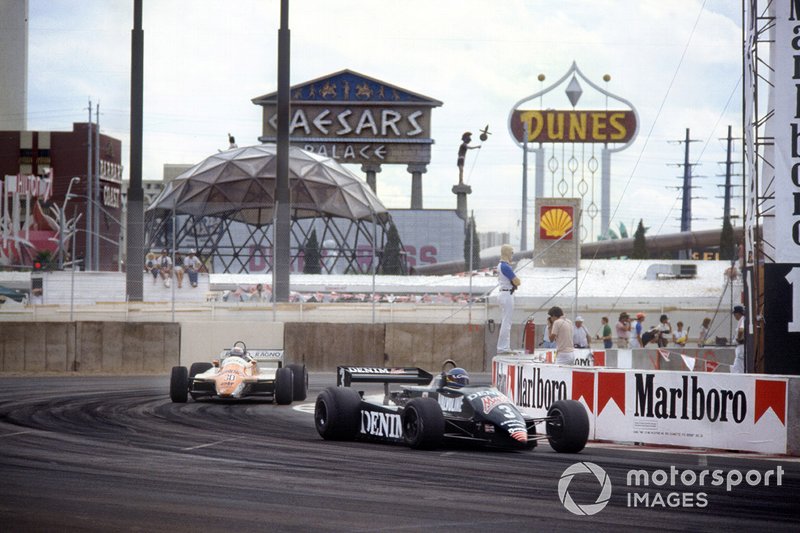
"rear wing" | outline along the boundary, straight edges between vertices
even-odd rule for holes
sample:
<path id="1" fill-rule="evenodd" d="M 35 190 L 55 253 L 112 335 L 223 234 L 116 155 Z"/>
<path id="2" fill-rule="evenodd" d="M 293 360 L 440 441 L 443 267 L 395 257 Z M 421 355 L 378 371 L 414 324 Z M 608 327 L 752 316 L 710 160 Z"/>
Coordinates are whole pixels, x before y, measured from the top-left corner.
<path id="1" fill-rule="evenodd" d="M 266 363 L 276 363 L 279 368 L 283 366 L 284 362 L 284 350 L 274 349 L 247 349 L 247 354 L 255 359 L 260 367 Z M 219 356 L 220 360 L 224 359 L 229 356 L 231 348 L 222 350 Z"/>
<path id="2" fill-rule="evenodd" d="M 387 385 L 390 383 L 398 383 L 424 385 L 428 384 L 434 378 L 431 374 L 419 368 L 413 367 L 393 368 L 375 367 L 337 366 L 337 386 L 343 386 L 348 387 L 353 383 L 383 383 Z"/>

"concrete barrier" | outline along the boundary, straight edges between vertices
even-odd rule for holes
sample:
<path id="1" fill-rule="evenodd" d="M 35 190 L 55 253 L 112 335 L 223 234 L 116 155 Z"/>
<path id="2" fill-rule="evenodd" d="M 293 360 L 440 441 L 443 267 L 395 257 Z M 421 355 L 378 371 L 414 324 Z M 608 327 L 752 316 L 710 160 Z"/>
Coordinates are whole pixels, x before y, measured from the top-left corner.
<path id="1" fill-rule="evenodd" d="M 168 370 L 177 361 L 180 342 L 180 328 L 178 324 L 162 323 L 83 322 L 26 322 L 22 323 L 2 322 L 0 326 L 0 371 L 7 372 L 160 372 Z"/>
<path id="2" fill-rule="evenodd" d="M 445 359 L 453 359 L 460 366 L 470 371 L 482 371 L 486 368 L 484 364 L 485 332 L 484 326 L 457 324 L 392 324 L 386 324 L 386 352 L 391 366 L 415 366 L 431 371 L 437 371 Z"/>
<path id="3" fill-rule="evenodd" d="M 64 372 L 70 370 L 74 359 L 74 344 L 75 334 L 72 324 L 60 323 L 0 322 L 0 371 L 9 372 L 43 371 Z"/>
<path id="4" fill-rule="evenodd" d="M 287 361 L 306 364 L 309 369 L 315 371 L 335 371 L 337 365 L 378 366 L 386 366 L 387 362 L 384 357 L 385 349 L 385 324 L 355 324 L 294 322 L 284 324 L 284 348 Z"/>
<path id="5" fill-rule="evenodd" d="M 438 370 L 445 359 L 453 359 L 461 366 L 471 371 L 483 371 L 486 367 L 484 363 L 484 326 L 470 326 L 462 324 L 397 324 L 286 323 L 284 333 L 284 344 L 287 360 L 305 363 L 313 371 L 333 371 L 340 365 L 377 366 L 416 366 L 429 370 Z"/>

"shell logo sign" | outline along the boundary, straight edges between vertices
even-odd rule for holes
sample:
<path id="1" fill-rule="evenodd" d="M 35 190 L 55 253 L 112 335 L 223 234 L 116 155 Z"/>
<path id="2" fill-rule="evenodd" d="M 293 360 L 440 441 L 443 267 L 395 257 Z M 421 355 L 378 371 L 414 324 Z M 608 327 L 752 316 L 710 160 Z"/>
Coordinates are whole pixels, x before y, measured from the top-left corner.
<path id="1" fill-rule="evenodd" d="M 572 240 L 573 216 L 573 206 L 541 206 L 540 211 L 539 227 L 540 225 L 539 237 L 543 240 L 555 240 L 563 237 L 566 240 Z"/>

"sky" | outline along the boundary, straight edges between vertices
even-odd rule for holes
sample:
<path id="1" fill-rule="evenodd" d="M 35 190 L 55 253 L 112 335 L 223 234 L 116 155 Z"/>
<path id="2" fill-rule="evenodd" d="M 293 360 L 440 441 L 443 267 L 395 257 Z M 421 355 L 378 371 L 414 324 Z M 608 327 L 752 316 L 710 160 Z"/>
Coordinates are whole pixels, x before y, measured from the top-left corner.
<path id="1" fill-rule="evenodd" d="M 462 133 L 489 126 L 492 134 L 480 149 L 468 152 L 464 181 L 473 188 L 467 204 L 475 214 L 478 231 L 510 232 L 511 242 L 519 242 L 523 154 L 508 132 L 508 115 L 516 103 L 562 78 L 574 61 L 588 79 L 632 103 L 640 116 L 636 142 L 611 158 L 611 228 L 623 223 L 631 232 L 641 218 L 651 234 L 675 233 L 680 229 L 680 191 L 684 146 L 675 142 L 691 132 L 690 161 L 695 164 L 692 230 L 721 228 L 725 141 L 728 124 L 741 137 L 741 10 L 738 0 L 459 0 L 420 1 L 290 0 L 291 85 L 299 84 L 346 68 L 443 102 L 432 114 L 433 157 L 423 178 L 424 208 L 456 209 L 456 198 L 450 189 L 459 181 L 455 161 Z M 161 180 L 164 164 L 194 164 L 228 146 L 227 133 L 233 134 L 239 146 L 258 144 L 262 111 L 250 99 L 277 90 L 277 42 L 280 12 L 279 0 L 143 0 L 144 57 L 144 180 Z M 30 0 L 29 25 L 28 130 L 70 130 L 72 122 L 86 122 L 88 100 L 100 105 L 100 130 L 123 141 L 122 165 L 129 168 L 130 78 L 132 0 Z M 387 208 L 409 208 L 412 181 L 405 165 L 385 166 L 377 179 L 377 194 Z M 558 88 L 544 105 L 564 109 Z M 741 162 L 741 142 L 735 141 L 733 161 Z M 734 214 L 741 214 L 741 198 L 734 199 Z M 531 157 L 528 190 L 534 191 Z M 531 198 L 527 223 L 533 226 Z M 361 177 L 360 166 L 347 167 Z"/>

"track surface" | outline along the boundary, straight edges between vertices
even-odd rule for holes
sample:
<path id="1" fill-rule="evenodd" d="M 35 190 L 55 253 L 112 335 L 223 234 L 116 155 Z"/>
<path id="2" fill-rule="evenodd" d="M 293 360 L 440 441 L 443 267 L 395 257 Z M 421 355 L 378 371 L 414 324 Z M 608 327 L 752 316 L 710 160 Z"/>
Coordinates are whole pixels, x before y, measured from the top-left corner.
<path id="1" fill-rule="evenodd" d="M 555 454 L 546 443 L 532 451 L 513 453 L 466 449 L 446 449 L 430 452 L 414 451 L 401 446 L 323 441 L 316 433 L 311 414 L 295 408 L 254 402 L 173 404 L 168 399 L 168 377 L 0 377 L 0 530 L 11 531 L 420 531 L 453 528 L 466 531 L 600 530 L 797 530 L 800 525 L 800 464 L 795 460 L 641 450 L 635 447 L 591 446 L 578 455 Z M 626 474 L 630 469 L 669 470 L 672 465 L 678 469 L 760 470 L 783 468 L 782 486 L 749 486 L 745 483 L 727 492 L 724 487 L 626 487 Z M 564 469 L 580 460 L 598 464 L 607 472 L 614 489 L 607 507 L 593 516 L 577 516 L 567 511 L 559 501 L 558 484 Z M 702 508 L 628 507 L 629 491 L 667 498 L 669 492 L 706 492 L 708 504 Z M 579 474 L 569 484 L 569 493 L 577 504 L 593 504 L 600 493 L 600 483 L 590 474 Z M 323 387 L 333 384 L 334 374 L 312 374 L 309 403 Z"/>

